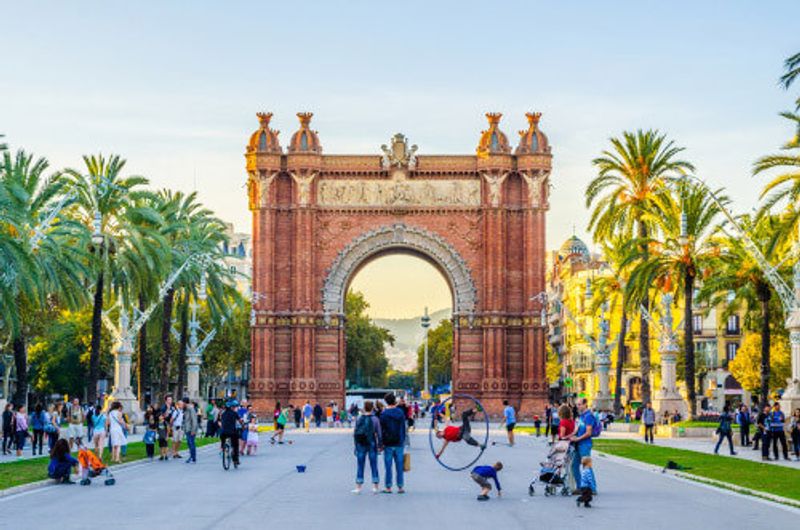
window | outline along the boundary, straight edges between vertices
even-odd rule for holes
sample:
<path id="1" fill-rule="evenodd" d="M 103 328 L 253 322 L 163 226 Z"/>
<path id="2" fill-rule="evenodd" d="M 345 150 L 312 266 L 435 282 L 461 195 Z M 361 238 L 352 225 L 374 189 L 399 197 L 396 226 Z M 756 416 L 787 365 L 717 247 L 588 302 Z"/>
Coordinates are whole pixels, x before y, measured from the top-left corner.
<path id="1" fill-rule="evenodd" d="M 730 342 L 726 344 L 726 351 L 727 361 L 731 361 L 735 358 L 739 348 L 739 344 L 734 342 Z"/>
<path id="2" fill-rule="evenodd" d="M 697 314 L 692 317 L 693 332 L 696 336 L 702 334 L 703 328 L 703 319 L 702 315 Z"/>
<path id="3" fill-rule="evenodd" d="M 738 315 L 731 315 L 728 319 L 726 329 L 727 334 L 736 335 L 740 334 L 739 317 Z"/>

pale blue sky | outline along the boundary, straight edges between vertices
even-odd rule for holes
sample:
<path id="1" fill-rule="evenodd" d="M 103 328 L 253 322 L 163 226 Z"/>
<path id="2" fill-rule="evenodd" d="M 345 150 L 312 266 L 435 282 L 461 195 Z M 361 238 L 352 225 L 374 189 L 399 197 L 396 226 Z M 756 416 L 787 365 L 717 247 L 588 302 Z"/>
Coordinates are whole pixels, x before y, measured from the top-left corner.
<path id="1" fill-rule="evenodd" d="M 790 106 L 798 91 L 788 95 L 776 85 L 784 58 L 800 49 L 797 27 L 800 2 L 622 1 L 587 2 L 200 2 L 25 2 L 1 0 L 0 46 L 4 64 L 0 72 L 0 130 L 12 147 L 20 146 L 49 158 L 54 167 L 79 165 L 81 153 L 116 152 L 128 158 L 130 171 L 147 175 L 155 185 L 199 190 L 201 199 L 240 229 L 250 231 L 244 190 L 243 145 L 256 126 L 255 111 L 271 110 L 283 144 L 297 127 L 295 111 L 311 110 L 325 153 L 377 153 L 393 132 L 404 132 L 424 153 L 473 153 L 488 110 L 505 112 L 502 128 L 515 143 L 526 110 L 543 111 L 542 127 L 552 142 L 554 158 L 552 209 L 549 218 L 548 247 L 555 248 L 576 228 L 583 237 L 586 221 L 582 193 L 593 174 L 590 161 L 607 145 L 607 138 L 625 129 L 658 127 L 688 149 L 685 156 L 696 163 L 699 175 L 715 185 L 726 186 L 740 209 L 752 208 L 762 181 L 749 176 L 751 161 L 786 141 L 791 132 L 776 114 Z"/>

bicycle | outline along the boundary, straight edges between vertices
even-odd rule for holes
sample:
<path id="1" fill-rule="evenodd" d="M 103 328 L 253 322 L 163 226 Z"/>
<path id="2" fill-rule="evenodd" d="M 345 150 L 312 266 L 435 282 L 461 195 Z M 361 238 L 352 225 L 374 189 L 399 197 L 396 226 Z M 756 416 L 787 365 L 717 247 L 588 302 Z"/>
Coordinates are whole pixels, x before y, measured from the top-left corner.
<path id="1" fill-rule="evenodd" d="M 225 470 L 229 470 L 231 464 L 232 458 L 231 451 L 230 439 L 227 439 L 223 442 L 221 454 L 222 460 L 222 465 Z"/>

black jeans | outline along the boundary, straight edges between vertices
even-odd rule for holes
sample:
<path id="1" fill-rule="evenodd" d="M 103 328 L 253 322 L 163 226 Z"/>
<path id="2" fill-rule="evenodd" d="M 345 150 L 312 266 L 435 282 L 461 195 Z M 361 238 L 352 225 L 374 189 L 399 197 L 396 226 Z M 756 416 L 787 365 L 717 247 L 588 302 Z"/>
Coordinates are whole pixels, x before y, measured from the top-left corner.
<path id="1" fill-rule="evenodd" d="M 3 428 L 3 434 L 2 449 L 3 453 L 8 452 L 6 451 L 11 451 L 14 438 L 14 431 L 10 428 Z"/>
<path id="2" fill-rule="evenodd" d="M 794 429 L 791 433 L 791 438 L 793 446 L 793 451 L 796 457 L 800 458 L 800 429 Z"/>
<path id="3" fill-rule="evenodd" d="M 470 419 L 474 412 L 470 409 L 462 413 L 462 425 L 459 430 L 459 435 L 460 439 L 464 441 L 468 444 L 472 446 L 477 446 L 481 445 L 471 436 L 471 430 Z"/>
<path id="4" fill-rule="evenodd" d="M 750 445 L 750 425 L 745 425 L 740 427 L 740 445 L 743 447 Z"/>
<path id="5" fill-rule="evenodd" d="M 769 431 L 761 431 L 760 437 L 762 457 L 767 459 L 769 456 L 769 450 L 770 446 L 771 438 Z"/>
<path id="6" fill-rule="evenodd" d="M 149 444 L 145 444 L 146 452 L 146 456 L 151 459 L 154 458 L 155 450 L 155 443 L 151 443 Z"/>
<path id="7" fill-rule="evenodd" d="M 724 439 L 727 439 L 732 456 L 735 453 L 732 439 L 732 435 L 731 431 L 725 431 L 723 432 L 719 432 L 719 438 L 717 443 L 715 447 L 714 453 L 717 454 L 720 447 Z"/>
<path id="8" fill-rule="evenodd" d="M 232 454 L 232 460 L 235 464 L 239 464 L 239 433 L 231 434 L 221 433 L 220 436 L 221 448 L 227 439 L 231 440 L 230 441 Z"/>
<path id="9" fill-rule="evenodd" d="M 648 442 L 653 443 L 654 441 L 654 425 L 649 425 L 645 424 L 645 440 L 646 444 Z"/>
<path id="10" fill-rule="evenodd" d="M 42 429 L 33 429 L 32 448 L 32 454 L 35 455 L 37 446 L 38 444 L 39 450 L 39 454 L 41 455 L 43 450 L 44 430 Z"/>
<path id="11" fill-rule="evenodd" d="M 779 459 L 778 442 L 780 442 L 782 451 L 784 458 L 788 460 L 788 447 L 785 433 L 782 429 L 781 431 L 774 431 L 770 432 L 770 438 L 773 442 L 773 451 L 774 457 L 777 461 Z"/>

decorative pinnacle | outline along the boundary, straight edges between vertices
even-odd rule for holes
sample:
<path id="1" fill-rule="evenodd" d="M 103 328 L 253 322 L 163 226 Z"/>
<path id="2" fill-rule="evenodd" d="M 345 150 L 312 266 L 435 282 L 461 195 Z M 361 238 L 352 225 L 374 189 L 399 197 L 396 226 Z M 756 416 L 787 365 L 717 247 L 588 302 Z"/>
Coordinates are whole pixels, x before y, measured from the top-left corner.
<path id="1" fill-rule="evenodd" d="M 528 112 L 526 114 L 529 124 L 531 128 L 535 128 L 540 120 L 541 116 L 541 112 Z"/>
<path id="2" fill-rule="evenodd" d="M 499 123 L 501 119 L 503 114 L 502 113 L 492 112 L 488 112 L 485 114 L 491 127 L 491 125 L 497 126 Z"/>
<path id="3" fill-rule="evenodd" d="M 259 112 L 256 114 L 259 120 L 261 127 L 266 129 L 269 125 L 271 119 L 274 113 L 268 112 Z"/>
<path id="4" fill-rule="evenodd" d="M 296 114 L 299 119 L 302 128 L 308 128 L 308 127 L 313 116 L 313 112 L 300 112 Z"/>

